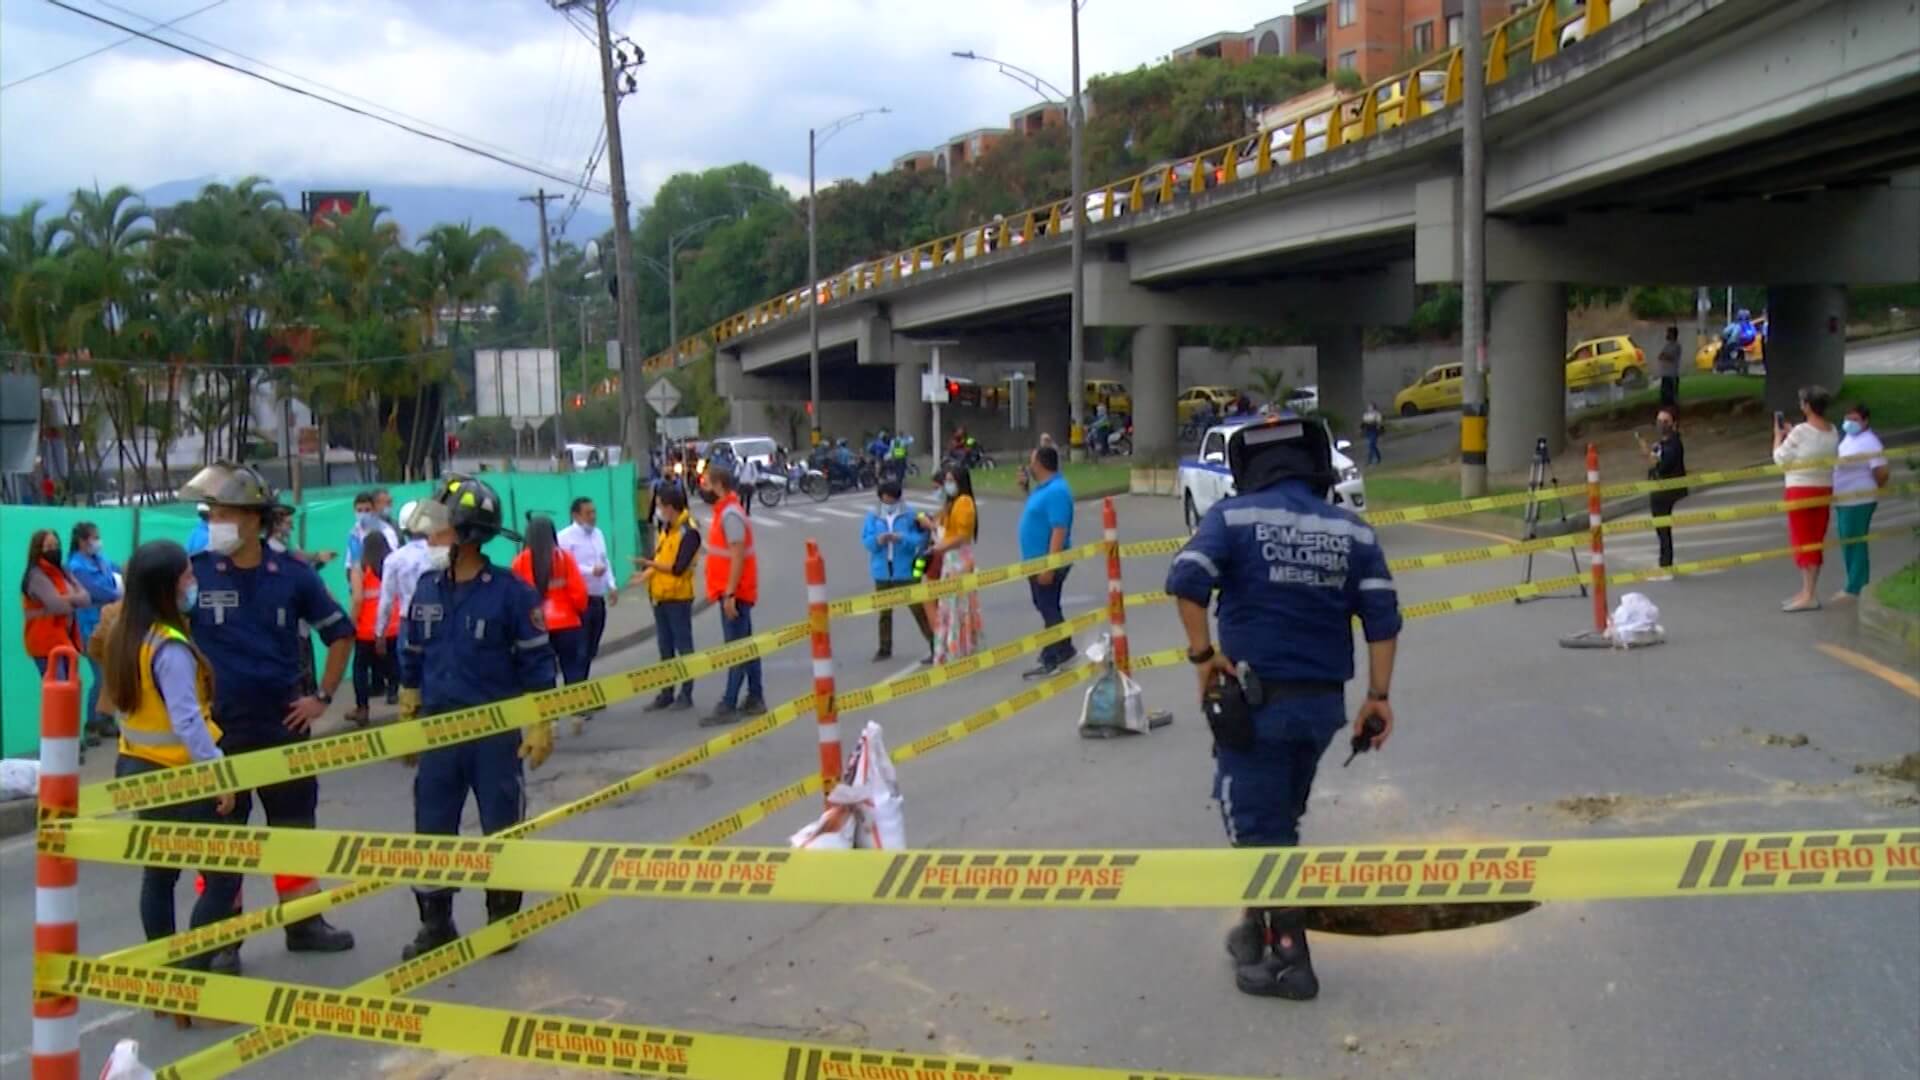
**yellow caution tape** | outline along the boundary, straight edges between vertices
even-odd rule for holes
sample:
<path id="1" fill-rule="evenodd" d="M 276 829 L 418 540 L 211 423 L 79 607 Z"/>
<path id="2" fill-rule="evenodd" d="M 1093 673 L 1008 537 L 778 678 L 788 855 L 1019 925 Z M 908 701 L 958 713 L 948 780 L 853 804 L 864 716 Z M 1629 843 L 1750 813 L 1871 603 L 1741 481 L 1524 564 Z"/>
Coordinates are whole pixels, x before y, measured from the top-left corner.
<path id="1" fill-rule="evenodd" d="M 211 761 L 90 784 L 80 789 L 77 808 L 81 817 L 159 807 L 341 770 L 447 746 L 606 706 L 732 666 L 809 639 L 809 624 L 801 622 L 708 650 L 581 683 L 439 715 L 224 757 Z"/>
<path id="2" fill-rule="evenodd" d="M 349 987 L 348 993 L 403 994 L 438 980 L 496 952 L 611 899 L 567 892 L 537 904 L 508 919 L 487 926 L 453 943 Z M 1085 664 L 1038 683 L 1018 695 L 892 751 L 896 762 L 907 761 L 963 739 L 1090 678 L 1099 669 Z M 264 1028 L 238 1035 L 197 1052 L 160 1071 L 160 1080 L 212 1080 L 304 1039 L 306 1035 L 284 1028 Z M 809 795 L 822 791 L 823 778 L 815 772 L 682 838 L 681 843 L 717 843 Z M 1184 661 L 1184 649 L 1172 649 L 1133 660 L 1136 669 Z M 151 946 L 137 946 L 104 959 L 132 963 L 153 962 L 142 950 Z M 295 910 L 300 900 L 277 908 L 286 911 L 283 921 L 292 921 L 307 914 Z M 389 887 L 361 882 L 331 892 Z M 209 930 L 248 918 L 249 914 L 204 929 Z"/>
<path id="3" fill-rule="evenodd" d="M 1890 462 L 1920 455 L 1920 446 L 1885 450 L 1876 454 L 1852 455 L 1845 457 L 1813 459 L 1787 466 L 1769 464 L 1739 469 L 1693 474 L 1683 477 L 1603 485 L 1600 490 L 1601 496 L 1606 498 L 1686 487 L 1707 486 L 1743 480 L 1782 475 L 1790 469 L 1794 471 L 1829 468 L 1837 465 L 1863 462 L 1882 457 Z M 1575 485 L 1557 490 L 1584 492 L 1584 487 Z"/>
<path id="4" fill-rule="evenodd" d="M 1642 532 L 1664 527 L 1677 528 L 1703 524 L 1728 522 L 1774 516 L 1785 511 L 1831 505 L 1835 501 L 1831 495 L 1808 498 L 1745 504 L 1725 508 L 1646 518 L 1622 519 L 1605 523 L 1602 531 L 1608 533 L 1623 533 Z M 1891 497 L 1920 491 L 1920 485 L 1908 484 L 1881 488 L 1875 497 Z M 1581 534 L 1581 541 L 1586 542 L 1586 534 Z"/>
<path id="5" fill-rule="evenodd" d="M 942 578 L 908 587 L 878 591 L 858 596 L 831 601 L 828 606 L 829 615 L 835 617 L 874 612 L 910 603 L 922 602 L 978 590 L 1029 577 L 1047 570 L 1061 568 L 1080 560 L 1104 554 L 1106 549 L 1104 542 L 1095 542 L 1017 563 L 977 571 L 951 578 Z"/>
<path id="6" fill-rule="evenodd" d="M 926 1055 L 614 1023 L 602 1020 L 370 994 L 59 955 L 44 955 L 36 963 L 35 984 L 42 992 L 101 1000 L 125 1006 L 328 1035 L 405 1048 L 636 1075 L 728 1080 L 763 1077 L 790 1080 L 989 1080 L 1143 1080 L 1143 1071 L 1027 1062 L 998 1062 L 967 1055 Z M 1205 1079 L 1196 1074 L 1154 1073 L 1155 1077 Z"/>
<path id="7" fill-rule="evenodd" d="M 1554 900 L 1621 899 L 1712 894 L 1920 890 L 1920 831 L 1812 832 L 1410 846 L 1373 845 L 1284 849 L 950 851 L 884 852 L 426 836 L 355 831 L 232 827 L 78 818 L 41 828 L 38 850 L 49 855 L 125 864 L 372 879 L 414 884 L 679 900 L 974 907 L 1234 907 L 1273 903 L 1360 904 L 1479 901 L 1491 896 Z"/>
<path id="8" fill-rule="evenodd" d="M 1820 550 L 1827 543 L 1844 546 L 1893 538 L 1901 535 L 1900 530 L 1883 530 L 1848 539 L 1798 545 L 1687 562 L 1668 567 L 1608 574 L 1608 584 L 1630 584 L 1650 580 L 1656 580 L 1666 575 L 1681 576 L 1738 567 L 1790 556 L 1806 551 Z"/>

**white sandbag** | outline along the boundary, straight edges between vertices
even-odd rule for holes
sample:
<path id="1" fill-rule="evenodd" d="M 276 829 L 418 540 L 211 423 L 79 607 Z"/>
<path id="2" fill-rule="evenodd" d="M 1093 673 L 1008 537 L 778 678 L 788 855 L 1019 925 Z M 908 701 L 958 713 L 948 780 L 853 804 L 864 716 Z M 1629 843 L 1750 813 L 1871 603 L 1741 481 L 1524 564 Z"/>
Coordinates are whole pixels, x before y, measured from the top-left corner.
<path id="1" fill-rule="evenodd" d="M 1144 735 L 1149 729 L 1143 694 L 1139 685 L 1109 662 L 1104 671 L 1096 678 L 1083 697 L 1083 706 L 1078 726 L 1083 733 L 1092 730 Z M 1086 653 L 1092 658 L 1095 650 L 1091 646 Z M 1107 656 L 1107 649 L 1101 648 L 1101 657 Z"/>
<path id="2" fill-rule="evenodd" d="M 791 836 L 789 842 L 791 847 L 812 850 L 851 850 L 854 845 L 854 836 L 858 823 L 858 812 L 853 808 L 836 805 L 830 807 L 817 819 Z"/>
<path id="3" fill-rule="evenodd" d="M 868 722 L 865 726 L 844 780 L 829 797 L 833 804 L 847 806 L 860 816 L 854 835 L 854 843 L 857 848 L 883 850 L 903 850 L 907 845 L 904 817 L 904 800 L 897 785 L 897 771 L 885 747 L 883 731 L 878 723 Z"/>
<path id="4" fill-rule="evenodd" d="M 1616 646 L 1622 648 L 1664 640 L 1664 628 L 1659 624 L 1660 612 L 1657 606 L 1643 594 L 1631 592 L 1622 596 L 1612 612 L 1606 632 L 1608 639 Z"/>
<path id="5" fill-rule="evenodd" d="M 136 1040 L 124 1039 L 118 1041 L 110 1057 L 100 1074 L 100 1080 L 155 1080 L 155 1073 L 140 1061 L 138 1055 L 139 1044 Z"/>
<path id="6" fill-rule="evenodd" d="M 0 798 L 35 798 L 38 793 L 39 761 L 28 758 L 0 758 Z"/>

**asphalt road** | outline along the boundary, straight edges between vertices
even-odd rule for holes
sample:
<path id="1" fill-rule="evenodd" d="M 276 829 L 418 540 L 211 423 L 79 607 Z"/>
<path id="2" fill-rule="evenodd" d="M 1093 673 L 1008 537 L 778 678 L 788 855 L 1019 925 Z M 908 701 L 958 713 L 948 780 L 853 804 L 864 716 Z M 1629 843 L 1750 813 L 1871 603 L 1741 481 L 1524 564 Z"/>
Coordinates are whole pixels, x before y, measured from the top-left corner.
<path id="1" fill-rule="evenodd" d="M 1316 937 L 1321 999 L 1294 1005 L 1239 996 L 1219 947 L 1228 914 L 1177 910 L 1098 913 L 610 903 L 432 987 L 423 997 L 624 1021 L 938 1053 L 1257 1076 L 1364 1077 L 1692 1077 L 1913 1076 L 1920 1067 L 1920 894 L 1554 904 L 1500 925 L 1384 941 Z M 1920 821 L 1916 786 L 1857 771 L 1920 749 L 1920 702 L 1846 660 L 1858 648 L 1850 610 L 1780 615 L 1793 571 L 1782 561 L 1643 588 L 1662 608 L 1670 644 L 1629 653 L 1561 651 L 1554 639 L 1588 625 L 1590 606 L 1580 598 L 1496 606 L 1408 625 L 1394 691 L 1401 727 L 1385 752 L 1322 771 L 1304 833 L 1310 842 L 1563 838 L 1749 829 L 1908 826 Z M 1215 846 L 1223 843 L 1190 674 L 1178 669 L 1143 673 L 1149 706 L 1173 709 L 1177 723 L 1146 738 L 1088 743 L 1073 735 L 1079 694 L 1041 704 L 993 729 L 901 767 L 911 842 L 924 847 Z M 550 832 L 558 838 L 661 839 L 691 831 L 803 775 L 814 765 L 814 734 L 805 721 Z M 701 740 L 691 715 L 644 716 L 631 706 L 606 714 L 533 776 L 533 809 L 578 797 Z M 853 500 L 760 515 L 765 629 L 803 617 L 802 538 L 822 540 L 835 596 L 867 589 Z M 416 921 L 406 893 L 397 890 L 334 915 L 361 940 L 352 954 L 296 958 L 271 934 L 245 947 L 250 974 L 340 986 L 394 964 Z M 259 1076 L 528 1077 L 545 1071 L 340 1041 L 311 1040 L 252 1069 Z M 322 778 L 325 825 L 403 831 L 411 822 L 407 770 L 395 762 Z M 879 720 L 898 744 L 1018 691 L 1019 664 L 843 720 Z M 25 839 L 0 847 L 0 995 L 23 1005 L 30 971 L 32 851 Z M 147 1016 L 83 1002 L 85 1060 L 94 1068 L 119 1037 L 138 1037 L 152 1065 L 235 1033 L 234 1027 L 177 1032 Z M 83 866 L 82 950 L 98 954 L 136 941 L 136 870 Z M 912 654 L 873 664 L 870 619 L 834 624 L 840 685 L 862 686 L 908 670 Z M 1405 576 L 1403 601 L 1436 598 L 1516 580 L 1519 564 L 1499 561 Z M 1682 534 L 1682 558 L 1785 544 L 1782 524 L 1769 519 L 1740 532 Z M 1039 628 L 1020 585 L 985 594 L 989 642 Z M 1391 555 L 1488 543 L 1445 525 L 1384 529 Z M 1174 500 L 1124 499 L 1125 538 L 1167 536 L 1180 528 Z M 1012 561 L 1015 503 L 982 505 L 982 564 Z M 0 1077 L 26 1077 L 27 1009 L 0 1010 Z M 811 669 L 804 644 L 767 662 L 771 699 L 808 692 Z M 1136 651 L 1179 641 L 1171 607 L 1129 612 Z M 1069 614 L 1104 602 L 1099 561 L 1078 565 L 1067 586 Z M 740 843 L 779 844 L 812 815 L 797 805 L 737 837 Z M 1159 587 L 1163 558 L 1128 563 L 1129 590 Z M 1876 546 L 1883 570 L 1915 556 L 1913 539 Z M 1097 536 L 1097 504 L 1081 504 L 1077 539 Z M 483 918 L 478 895 L 462 895 L 457 916 L 470 926 Z M 712 613 L 698 621 L 700 644 L 719 640 Z M 1641 553 L 1624 537 L 1614 548 L 1630 563 Z M 1882 520 L 1912 521 L 1912 499 Z M 696 692 L 703 708 L 718 692 L 709 679 Z M 267 902 L 266 883 L 249 881 L 252 902 Z"/>

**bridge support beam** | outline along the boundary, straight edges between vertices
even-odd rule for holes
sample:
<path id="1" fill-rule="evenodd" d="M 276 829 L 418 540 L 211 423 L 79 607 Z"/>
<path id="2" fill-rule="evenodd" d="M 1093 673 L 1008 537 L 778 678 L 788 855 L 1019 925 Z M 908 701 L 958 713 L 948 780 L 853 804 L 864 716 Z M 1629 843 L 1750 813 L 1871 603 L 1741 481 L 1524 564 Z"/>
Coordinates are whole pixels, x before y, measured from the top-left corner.
<path id="1" fill-rule="evenodd" d="M 1495 473 L 1524 470 L 1531 460 L 1536 439 L 1545 436 L 1550 453 L 1558 454 L 1565 446 L 1566 417 L 1565 413 L 1566 287 L 1558 282 L 1518 282 L 1497 286 L 1491 304 L 1488 342 L 1489 384 L 1488 466 Z M 1472 362 L 1471 350 L 1462 350 L 1466 362 Z"/>
<path id="2" fill-rule="evenodd" d="M 938 450 L 929 446 L 930 409 L 921 402 L 920 381 L 925 368 L 920 362 L 902 360 L 893 367 L 894 400 L 893 405 L 893 430 L 909 435 L 915 440 L 915 452 L 931 451 L 938 457 Z"/>
<path id="3" fill-rule="evenodd" d="M 1148 460 L 1171 459 L 1177 455 L 1177 428 L 1175 400 L 1178 393 L 1176 328 L 1168 325 L 1151 325 L 1137 328 L 1131 340 L 1132 365 L 1130 395 L 1132 399 L 1135 455 Z"/>
<path id="4" fill-rule="evenodd" d="M 1316 376 L 1320 409 L 1339 422 L 1335 434 L 1351 435 L 1357 431 L 1360 418 L 1365 409 L 1362 387 L 1363 328 L 1357 325 L 1341 324 L 1316 328 L 1313 335 L 1316 347 Z"/>
<path id="5" fill-rule="evenodd" d="M 1816 384 L 1837 395 L 1844 372 L 1847 289 L 1837 285 L 1772 286 L 1768 292 L 1769 331 L 1765 351 L 1765 399 L 1768 411 L 1781 410 L 1796 423 L 1800 417 L 1797 395 L 1800 388 Z M 1844 404 L 1836 402 L 1836 409 L 1827 415 L 1837 421 Z"/>
<path id="6" fill-rule="evenodd" d="M 1068 354 L 1069 334 L 1047 334 L 1045 351 L 1034 359 L 1034 379 L 1030 389 L 1030 416 L 1032 429 L 1022 442 L 1023 448 L 1016 459 L 1007 463 L 1013 466 L 1024 463 L 1025 450 L 1037 445 L 1041 434 L 1052 434 L 1064 461 L 1068 457 L 1070 418 L 1068 376 Z M 1097 346 L 1091 355 L 1097 355 Z"/>

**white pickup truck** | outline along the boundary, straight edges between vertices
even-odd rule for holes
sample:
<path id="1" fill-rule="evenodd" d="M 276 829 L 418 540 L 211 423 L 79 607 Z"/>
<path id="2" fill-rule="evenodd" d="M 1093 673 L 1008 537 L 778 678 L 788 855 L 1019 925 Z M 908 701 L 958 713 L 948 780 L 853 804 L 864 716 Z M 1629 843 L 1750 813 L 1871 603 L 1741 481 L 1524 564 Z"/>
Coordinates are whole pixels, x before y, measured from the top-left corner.
<path id="1" fill-rule="evenodd" d="M 1181 460 L 1178 472 L 1179 485 L 1186 525 L 1192 532 L 1215 502 L 1234 493 L 1233 479 L 1226 457 L 1227 438 L 1236 427 L 1261 418 L 1244 417 L 1208 428 L 1201 437 L 1196 454 Z M 1356 464 L 1342 452 L 1352 444 L 1344 439 L 1336 442 L 1332 455 L 1333 466 L 1340 479 L 1329 495 L 1329 502 L 1360 512 L 1366 508 L 1364 481 Z"/>

